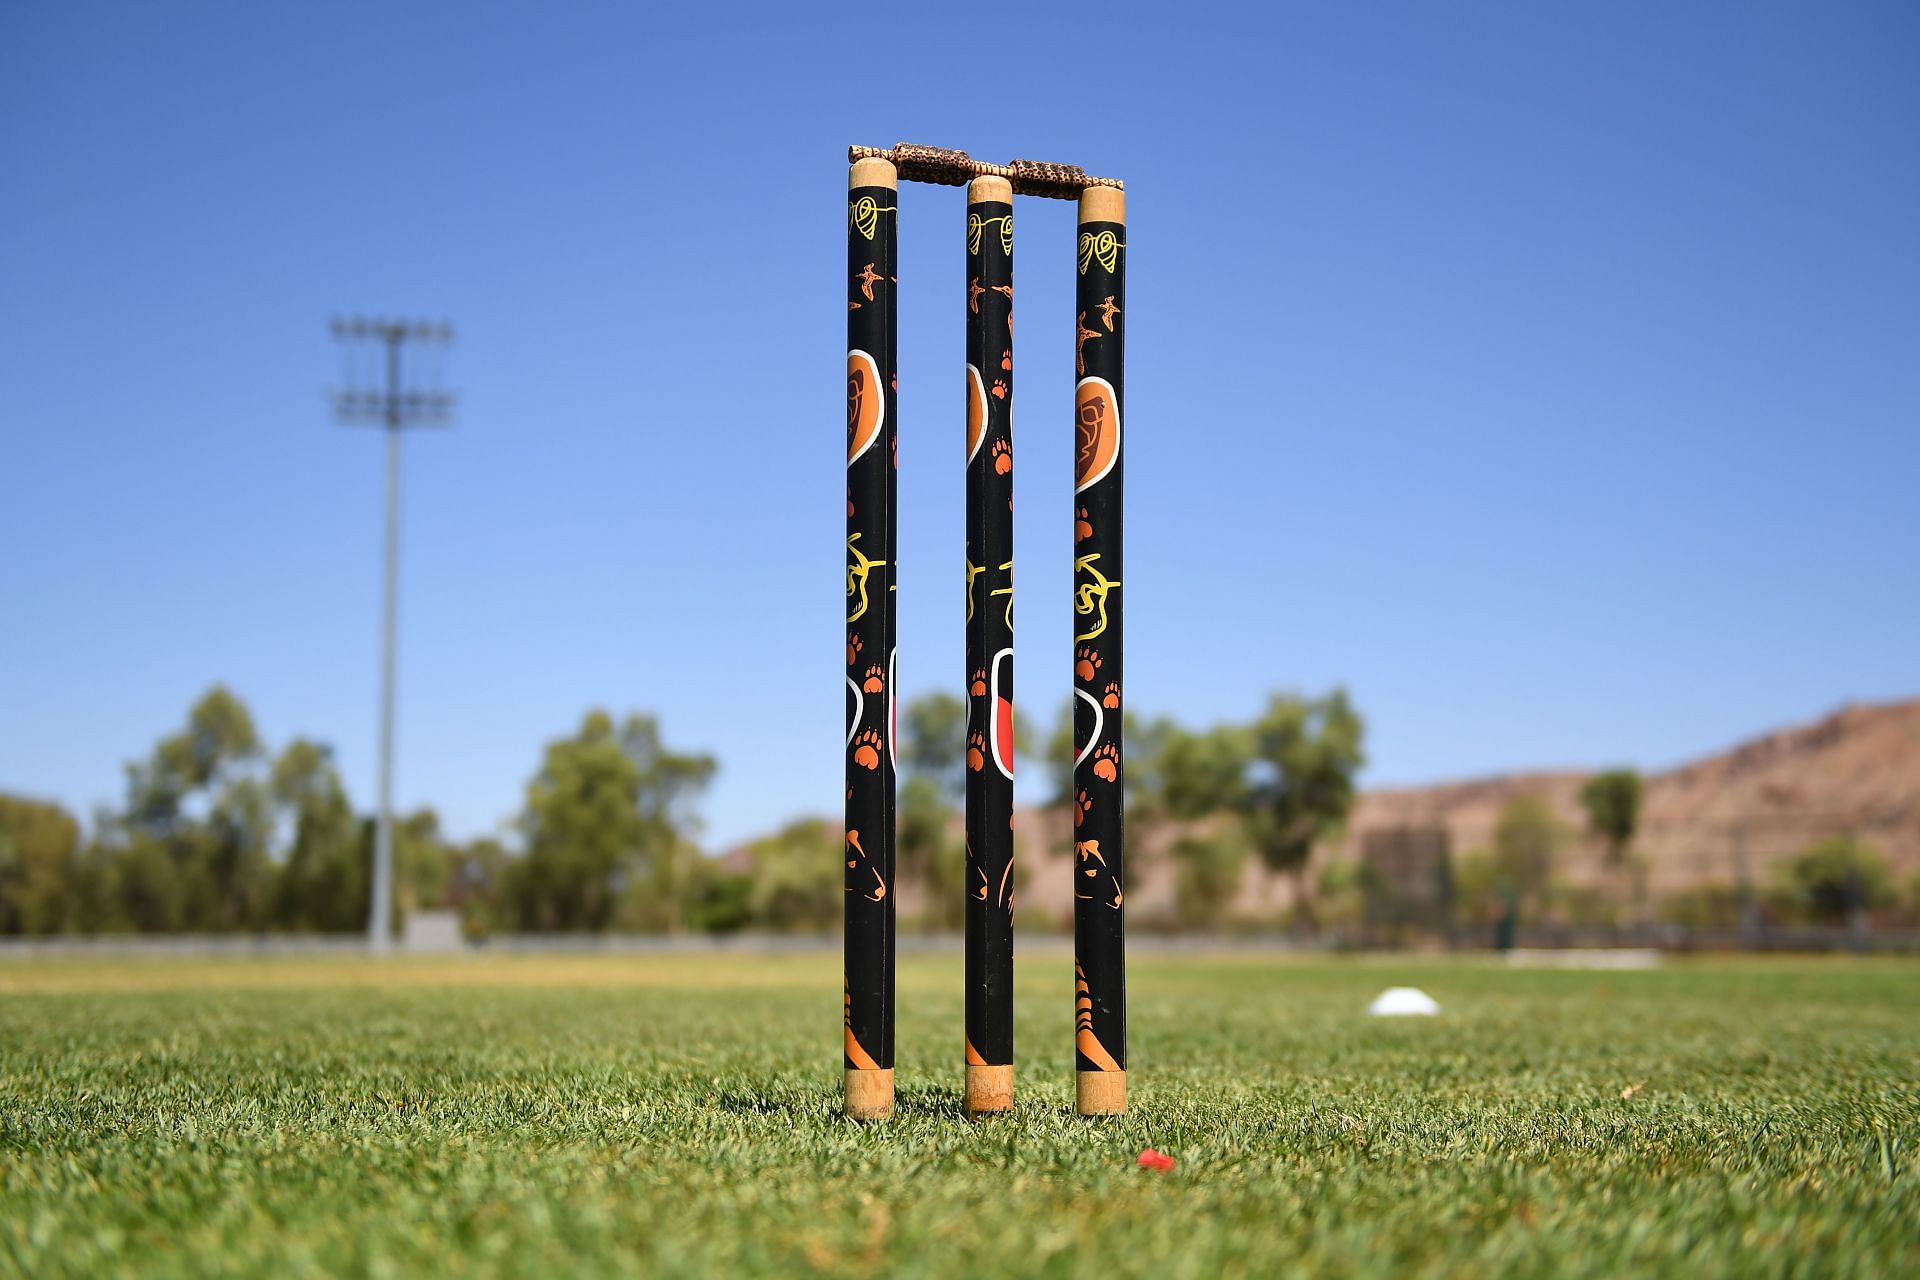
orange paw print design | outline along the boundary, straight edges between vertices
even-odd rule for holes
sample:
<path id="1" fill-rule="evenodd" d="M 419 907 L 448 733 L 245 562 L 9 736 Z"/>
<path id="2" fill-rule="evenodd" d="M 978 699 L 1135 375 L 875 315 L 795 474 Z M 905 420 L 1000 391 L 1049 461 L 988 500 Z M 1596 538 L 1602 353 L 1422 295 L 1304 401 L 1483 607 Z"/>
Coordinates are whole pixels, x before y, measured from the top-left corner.
<path id="1" fill-rule="evenodd" d="M 1085 790 L 1078 790 L 1074 802 L 1074 823 L 1076 828 L 1081 825 L 1086 815 L 1092 807 L 1090 798 Z"/>
<path id="2" fill-rule="evenodd" d="M 1117 683 L 1109 682 L 1103 692 L 1102 705 L 1108 709 L 1117 709 L 1121 704 L 1120 687 Z"/>
<path id="3" fill-rule="evenodd" d="M 1011 354 L 1010 350 L 1003 354 L 1001 361 L 1000 366 L 1003 371 L 1011 371 Z"/>
<path id="4" fill-rule="evenodd" d="M 864 643 L 858 633 L 849 632 L 847 643 L 847 664 L 850 668 L 855 665 L 864 647 Z"/>
<path id="5" fill-rule="evenodd" d="M 869 770 L 878 770 L 881 758 L 881 752 L 884 748 L 884 741 L 876 730 L 870 728 L 859 732 L 854 741 L 854 763 Z"/>
<path id="6" fill-rule="evenodd" d="M 994 382 L 990 392 L 995 398 L 1004 400 L 1008 393 L 1008 387 L 1006 381 L 1001 379 L 996 379 Z"/>
<path id="7" fill-rule="evenodd" d="M 1078 510 L 1075 520 L 1075 538 L 1076 542 L 1092 537 L 1093 533 L 1093 528 L 1090 522 L 1089 513 L 1087 509 L 1083 507 Z"/>
<path id="8" fill-rule="evenodd" d="M 1092 647 L 1082 647 L 1076 653 L 1075 674 L 1081 681 L 1090 681 L 1094 679 L 1098 671 L 1103 664 L 1100 656 Z"/>
<path id="9" fill-rule="evenodd" d="M 1116 781 L 1118 773 L 1118 751 L 1112 744 L 1105 744 L 1096 750 L 1093 757 L 1093 771 L 1096 777 L 1108 782 Z"/>
<path id="10" fill-rule="evenodd" d="M 885 672 L 879 665 L 871 665 L 867 668 L 863 681 L 862 687 L 864 692 L 871 693 L 883 692 L 885 687 Z"/>
<path id="11" fill-rule="evenodd" d="M 985 696 L 988 690 L 986 673 L 983 669 L 974 671 L 969 681 L 969 691 L 972 696 Z"/>
<path id="12" fill-rule="evenodd" d="M 987 744 L 983 733 L 976 731 L 969 735 L 967 751 L 967 764 L 971 771 L 979 771 L 983 768 L 986 757 Z"/>
<path id="13" fill-rule="evenodd" d="M 1006 475 L 1012 470 L 1012 464 L 1010 444 L 1005 439 L 995 440 L 991 450 L 993 469 L 997 474 Z"/>

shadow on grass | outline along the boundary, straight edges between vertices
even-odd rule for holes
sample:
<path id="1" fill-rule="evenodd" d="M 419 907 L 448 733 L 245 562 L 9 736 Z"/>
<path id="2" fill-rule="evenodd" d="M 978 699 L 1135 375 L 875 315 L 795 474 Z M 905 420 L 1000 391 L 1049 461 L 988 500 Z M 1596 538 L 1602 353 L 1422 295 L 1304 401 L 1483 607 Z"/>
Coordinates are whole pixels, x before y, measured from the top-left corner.
<path id="1" fill-rule="evenodd" d="M 779 1116 L 804 1116 L 827 1120 L 841 1119 L 842 1098 L 838 1090 L 823 1091 L 771 1085 L 763 1088 L 725 1088 L 713 1096 L 714 1106 L 733 1114 L 764 1117 Z M 926 1086 L 898 1090 L 895 1098 L 894 1119 L 936 1119 L 951 1120 L 964 1118 L 961 1090 L 948 1086 Z"/>

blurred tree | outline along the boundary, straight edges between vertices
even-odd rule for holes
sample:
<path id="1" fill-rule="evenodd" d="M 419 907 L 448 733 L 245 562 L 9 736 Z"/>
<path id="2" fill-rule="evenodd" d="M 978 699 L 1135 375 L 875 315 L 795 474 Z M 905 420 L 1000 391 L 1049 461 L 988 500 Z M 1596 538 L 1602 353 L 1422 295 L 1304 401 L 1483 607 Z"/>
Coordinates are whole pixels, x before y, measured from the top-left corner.
<path id="1" fill-rule="evenodd" d="M 702 857 L 695 861 L 691 870 L 687 895 L 687 925 L 693 932 L 709 934 L 732 934 L 752 924 L 754 877 L 733 865 L 733 859 L 724 860 Z"/>
<path id="2" fill-rule="evenodd" d="M 1501 887 L 1492 852 L 1481 846 L 1467 851 L 1459 858 L 1452 871 L 1454 907 L 1460 918 L 1469 923 L 1479 924 L 1488 922 L 1497 914 Z"/>
<path id="3" fill-rule="evenodd" d="M 1877 848 L 1849 833 L 1830 837 L 1813 844 L 1775 870 L 1777 890 L 1789 910 L 1802 919 L 1821 924 L 1840 924 L 1859 914 L 1889 905 L 1895 900 L 1893 879 L 1885 860 Z"/>
<path id="4" fill-rule="evenodd" d="M 1248 856 L 1247 845 L 1238 831 L 1228 830 L 1205 835 L 1189 835 L 1177 840 L 1171 851 L 1175 870 L 1175 906 L 1181 923 L 1187 927 L 1213 929 L 1222 923 L 1240 889 Z"/>
<path id="5" fill-rule="evenodd" d="M 839 919 L 846 885 L 842 866 L 846 847 L 840 826 L 817 819 L 803 819 L 748 845 L 746 850 L 752 869 L 751 916 L 755 922 L 776 930 L 824 931 Z"/>
<path id="6" fill-rule="evenodd" d="M 934 928 L 957 927 L 964 922 L 965 864 L 964 831 L 960 829 L 958 811 L 930 774 L 914 773 L 899 787 L 897 807 L 897 881 L 909 880 L 921 887 L 926 898 L 921 923 Z"/>
<path id="7" fill-rule="evenodd" d="M 964 792 L 968 704 L 964 699 L 943 691 L 912 698 L 902 707 L 899 746 L 902 777 L 897 793 L 896 882 L 907 881 L 925 891 L 927 908 L 922 922 L 931 926 L 946 925 L 962 907 L 960 882 L 945 884 L 943 874 L 952 868 L 948 847 L 963 838 L 955 829 Z"/>
<path id="8" fill-rule="evenodd" d="M 101 837 L 114 831 L 119 815 L 103 806 L 95 812 L 91 825 L 93 834 L 77 852 L 67 890 L 68 930 L 88 934 L 126 931 L 129 926 L 113 895 L 115 847 Z"/>
<path id="9" fill-rule="evenodd" d="M 1299 912 L 1310 925 L 1313 919 L 1305 872 L 1315 844 L 1335 837 L 1342 830 L 1355 798 L 1355 776 L 1364 763 L 1364 724 L 1342 688 L 1331 693 L 1315 700 L 1282 693 L 1271 696 L 1265 712 L 1249 727 L 1254 750 L 1249 784 L 1240 802 L 1250 839 L 1269 871 L 1292 876 Z"/>
<path id="10" fill-rule="evenodd" d="M 185 927 L 185 888 L 182 876 L 160 841 L 138 835 L 103 846 L 105 904 L 103 924 L 107 929 L 143 932 L 175 932 Z"/>
<path id="11" fill-rule="evenodd" d="M 75 925 L 74 896 L 80 873 L 80 832 L 77 820 L 59 804 L 0 793 L 0 934 L 46 935 L 65 931 Z"/>
<path id="12" fill-rule="evenodd" d="M 1599 773 L 1589 778 L 1580 791 L 1580 801 L 1586 812 L 1589 832 L 1603 842 L 1609 867 L 1619 876 L 1630 873 L 1628 854 L 1637 830 L 1642 806 L 1643 785 L 1640 775 L 1632 769 L 1623 768 Z M 1631 895 L 1637 900 L 1641 895 L 1636 891 Z"/>
<path id="13" fill-rule="evenodd" d="M 1193 826 L 1225 813 L 1239 813 L 1246 802 L 1253 745 L 1251 734 L 1241 725 L 1221 725 L 1196 732 L 1159 720 L 1147 736 L 1152 741 L 1129 743 L 1129 771 L 1144 759 L 1152 762 L 1147 771 L 1149 788 L 1138 808 L 1144 816 Z M 1169 850 L 1174 861 L 1176 910 L 1182 922 L 1190 927 L 1211 928 L 1221 923 L 1241 886 L 1248 852 L 1245 832 L 1237 827 L 1230 830 L 1188 831 Z"/>
<path id="14" fill-rule="evenodd" d="M 1566 831 L 1543 796 L 1525 794 L 1513 797 L 1502 810 L 1495 829 L 1492 870 L 1498 885 L 1534 908 L 1540 906 L 1550 885 L 1554 860 L 1565 839 Z"/>
<path id="15" fill-rule="evenodd" d="M 274 871 L 269 852 L 274 824 L 268 782 L 260 776 L 261 745 L 246 705 L 221 685 L 213 687 L 191 707 L 185 729 L 158 742 L 148 760 L 128 767 L 128 801 L 114 854 L 114 892 L 127 922 L 140 929 L 235 930 L 264 925 L 272 898 Z"/>
<path id="16" fill-rule="evenodd" d="M 1167 745 L 1180 726 L 1170 717 L 1137 715 L 1128 710 L 1123 712 L 1123 727 L 1125 758 L 1125 804 L 1151 821 L 1159 812 L 1158 805 L 1166 790 L 1162 775 Z"/>
<path id="17" fill-rule="evenodd" d="M 501 905 L 514 857 L 498 839 L 482 836 L 463 845 L 449 846 L 447 852 L 448 876 L 446 890 L 448 904 L 460 910 L 466 936 L 475 941 L 488 937 L 502 920 Z"/>
<path id="18" fill-rule="evenodd" d="M 1327 859 L 1317 879 L 1316 897 L 1326 921 L 1337 927 L 1350 927 L 1360 924 L 1365 917 L 1368 893 L 1380 890 L 1378 878 L 1369 866 L 1359 859 L 1335 856 Z"/>
<path id="19" fill-rule="evenodd" d="M 295 738 L 273 763 L 269 788 L 288 839 L 275 891 L 274 920 L 280 927 L 305 931 L 347 932 L 364 926 L 369 901 L 368 870 L 370 853 L 362 844 L 361 821 L 353 812 L 328 746 L 305 738 Z"/>
<path id="20" fill-rule="evenodd" d="M 688 928 L 691 904 L 700 884 L 702 855 L 696 841 L 680 836 L 661 842 L 644 863 L 651 873 L 615 874 L 619 889 L 612 926 L 620 931 L 650 933 L 679 933 Z"/>
<path id="21" fill-rule="evenodd" d="M 635 903 L 621 914 L 631 921 L 637 915 L 655 927 L 675 928 L 684 918 L 682 897 L 690 879 L 689 836 L 695 826 L 691 807 L 717 767 L 710 755 L 675 753 L 663 746 L 655 719 L 635 713 L 616 728 L 607 712 L 588 712 L 577 735 L 548 744 L 541 769 L 531 782 L 520 823 L 527 849 L 511 875 L 510 908 L 522 927 L 539 930 L 603 930 L 614 922 L 616 903 L 631 891 Z"/>
<path id="22" fill-rule="evenodd" d="M 397 915 L 447 905 L 454 855 L 442 833 L 437 812 L 429 806 L 400 817 L 395 827 L 395 846 L 399 888 L 396 904 Z"/>
<path id="23" fill-rule="evenodd" d="M 1170 725 L 1159 731 L 1154 770 L 1155 791 L 1150 806 L 1171 819 L 1191 822 L 1223 812 L 1242 812 L 1249 802 L 1252 783 L 1250 775 L 1256 742 L 1247 727 L 1228 724 L 1197 731 Z"/>
<path id="24" fill-rule="evenodd" d="M 928 779 L 944 794 L 957 802 L 964 793 L 964 756 L 966 747 L 968 706 L 965 700 L 950 692 L 940 691 L 906 700 L 899 718 L 899 764 L 903 775 Z"/>

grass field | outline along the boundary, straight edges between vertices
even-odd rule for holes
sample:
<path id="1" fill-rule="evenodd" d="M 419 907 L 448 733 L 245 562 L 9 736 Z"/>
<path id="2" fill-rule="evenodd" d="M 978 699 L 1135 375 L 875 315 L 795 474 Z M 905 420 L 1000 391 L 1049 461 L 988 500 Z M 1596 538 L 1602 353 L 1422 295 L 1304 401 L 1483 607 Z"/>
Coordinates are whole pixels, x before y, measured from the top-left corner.
<path id="1" fill-rule="evenodd" d="M 0 1268 L 30 1275 L 412 1273 L 1152 1275 L 1443 1274 L 1889 1275 L 1920 1272 L 1920 965 L 1895 961 L 1702 960 L 1642 973 L 1509 972 L 1487 960 L 1136 955 L 1132 988 L 1134 1112 L 1122 1120 L 1089 1123 L 1070 1116 L 1071 967 L 1061 951 L 1022 952 L 1020 1107 L 1011 1119 L 973 1126 L 958 1115 L 961 995 L 957 954 L 903 957 L 900 988 L 901 1111 L 891 1123 L 860 1128 L 836 1117 L 840 990 L 837 954 L 466 958 L 430 961 L 41 961 L 0 964 Z M 1446 1007 L 1438 1020 L 1368 1020 L 1364 1003 L 1394 983 L 1420 984 Z M 1178 1158 L 1169 1174 L 1135 1166 L 1149 1145 Z"/>

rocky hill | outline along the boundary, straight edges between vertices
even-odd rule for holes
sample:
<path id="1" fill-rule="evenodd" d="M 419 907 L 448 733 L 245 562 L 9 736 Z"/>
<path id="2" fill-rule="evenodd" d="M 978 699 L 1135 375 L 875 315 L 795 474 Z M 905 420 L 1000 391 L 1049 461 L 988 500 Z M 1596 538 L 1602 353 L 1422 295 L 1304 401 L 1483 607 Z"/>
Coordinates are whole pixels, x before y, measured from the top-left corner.
<path id="1" fill-rule="evenodd" d="M 1743 873 L 1764 881 L 1770 864 L 1827 835 L 1851 831 L 1879 846 L 1900 879 L 1920 870 L 1920 698 L 1896 703 L 1847 706 L 1812 723 L 1778 730 L 1682 766 L 1648 775 L 1638 852 L 1647 864 L 1649 890 L 1656 896 L 1710 883 L 1732 884 Z M 1443 827 L 1456 856 L 1489 844 L 1502 807 L 1519 794 L 1538 793 L 1574 832 L 1585 829 L 1578 796 L 1586 771 L 1512 774 L 1459 782 L 1368 790 L 1357 803 L 1343 851 L 1356 855 L 1370 830 L 1414 826 Z M 1025 876 L 1022 909 L 1054 923 L 1072 912 L 1067 818 L 1063 813 L 1023 811 L 1016 818 Z M 1129 883 L 1129 905 L 1147 919 L 1171 913 L 1173 879 L 1166 859 L 1154 857 L 1173 841 L 1172 831 L 1131 829 L 1129 849 L 1145 853 Z M 1560 858 L 1560 873 L 1574 883 L 1599 883 L 1605 873 L 1602 850 L 1589 839 L 1575 838 Z M 1242 899 L 1247 911 L 1284 900 L 1285 888 L 1250 875 Z M 903 892 L 902 910 L 910 910 L 909 892 Z"/>

